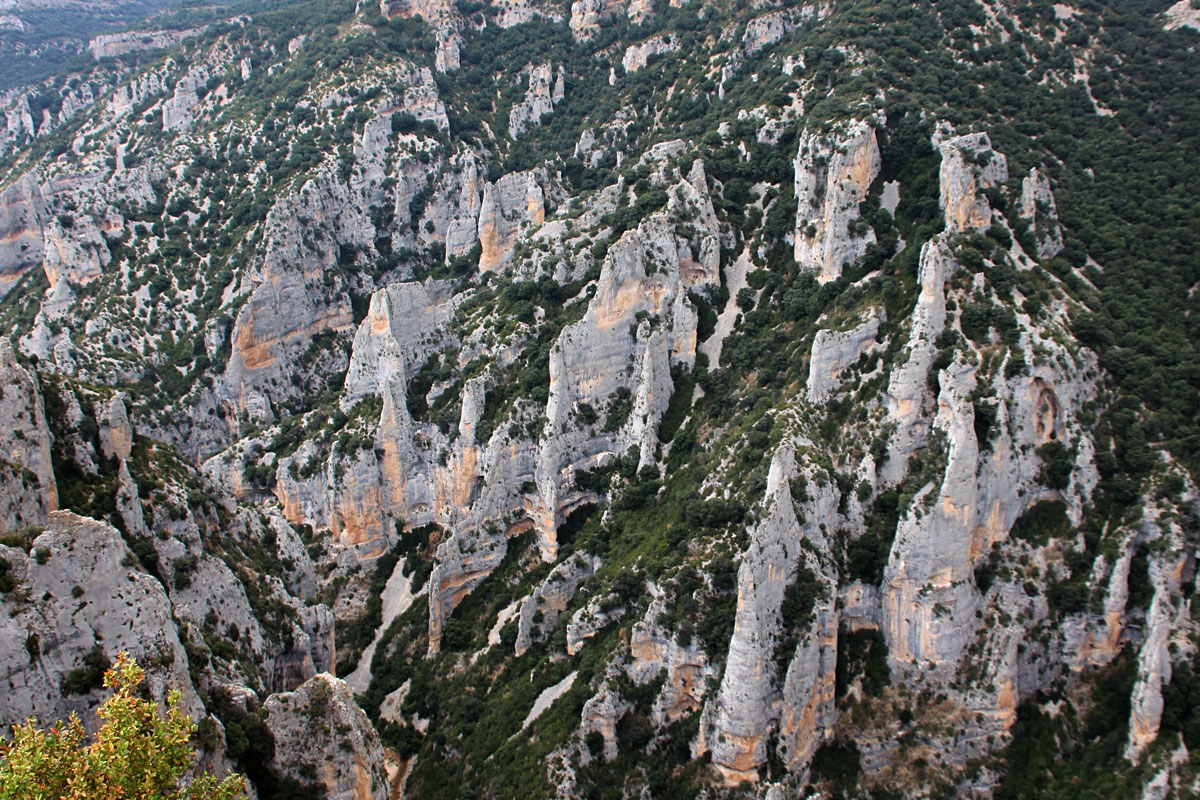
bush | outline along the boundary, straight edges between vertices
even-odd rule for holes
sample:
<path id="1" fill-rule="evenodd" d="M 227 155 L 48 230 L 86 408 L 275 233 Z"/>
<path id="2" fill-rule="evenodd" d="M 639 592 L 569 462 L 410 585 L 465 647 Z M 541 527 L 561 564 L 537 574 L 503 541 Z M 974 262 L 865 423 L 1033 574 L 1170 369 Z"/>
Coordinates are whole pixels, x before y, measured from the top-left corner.
<path id="1" fill-rule="evenodd" d="M 814 775 L 833 784 L 841 793 L 853 790 L 861 773 L 861 759 L 859 750 L 854 742 L 845 743 L 838 741 L 824 743 L 814 754 L 812 768 Z"/>
<path id="2" fill-rule="evenodd" d="M 101 645 L 97 643 L 83 658 L 83 666 L 70 670 L 63 680 L 61 688 L 63 696 L 74 694 L 85 694 L 104 685 L 111 662 L 106 655 Z"/>
<path id="3" fill-rule="evenodd" d="M 1011 536 L 1037 546 L 1045 546 L 1051 538 L 1061 538 L 1070 534 L 1071 524 L 1066 512 L 1066 505 L 1060 501 L 1041 501 L 1031 506 L 1016 520 L 1010 532 Z"/>
<path id="4" fill-rule="evenodd" d="M 81 721 L 74 716 L 45 732 L 38 729 L 33 719 L 13 728 L 13 740 L 0 746 L 0 795 L 7 800 L 21 800 L 37 798 L 95 798 L 99 800 L 151 800 L 181 798 L 227 800 L 243 795 L 245 781 L 239 776 L 232 776 L 219 783 L 207 774 L 183 783 L 192 766 L 193 752 L 189 739 L 198 729 L 180 705 L 180 692 L 169 693 L 166 716 L 160 715 L 157 703 L 140 695 L 145 673 L 127 653 L 120 653 L 116 665 L 103 674 L 103 684 L 116 692 L 96 712 L 103 723 L 89 744 Z"/>
<path id="5" fill-rule="evenodd" d="M 1043 468 L 1039 477 L 1042 483 L 1049 488 L 1061 491 L 1066 490 L 1069 486 L 1074 465 L 1074 454 L 1060 441 L 1051 441 L 1039 447 L 1038 453 L 1043 462 Z"/>

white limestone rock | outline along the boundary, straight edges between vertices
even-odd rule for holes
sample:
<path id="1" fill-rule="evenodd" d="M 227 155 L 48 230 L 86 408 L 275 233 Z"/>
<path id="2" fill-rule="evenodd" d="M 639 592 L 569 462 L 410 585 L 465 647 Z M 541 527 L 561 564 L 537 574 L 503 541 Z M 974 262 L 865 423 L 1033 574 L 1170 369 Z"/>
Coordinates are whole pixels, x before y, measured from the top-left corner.
<path id="1" fill-rule="evenodd" d="M 356 333 L 346 379 L 343 406 L 347 408 L 363 396 L 381 393 L 387 382 L 397 376 L 406 379 L 420 368 L 428 355 L 443 341 L 444 334 L 438 333 L 453 314 L 454 306 L 450 284 L 431 280 L 423 284 L 407 282 L 393 284 L 373 294 L 367 314 Z"/>
<path id="2" fill-rule="evenodd" d="M 40 185 L 32 175 L 27 173 L 14 182 L 0 193 L 0 297 L 4 296 L 18 279 L 29 269 L 38 265 L 42 260 L 45 249 L 43 227 L 49 216 Z"/>
<path id="3" fill-rule="evenodd" d="M 590 39 L 599 28 L 600 21 L 609 17 L 618 12 L 622 9 L 622 0 L 575 0 L 571 4 L 570 9 L 569 26 L 575 39 L 579 41 Z"/>
<path id="4" fill-rule="evenodd" d="M 998 186 L 1008 179 L 1007 161 L 1004 155 L 993 150 L 989 138 L 985 132 L 945 138 L 939 135 L 934 137 L 934 144 L 942 158 L 939 175 L 941 207 L 945 215 L 947 236 L 974 231 L 985 232 L 992 224 L 992 209 L 983 191 Z"/>
<path id="5" fill-rule="evenodd" d="M 658 617 L 666 608 L 660 596 L 652 600 L 644 618 L 633 625 L 629 640 L 629 659 L 624 667 L 625 674 L 636 684 L 643 685 L 663 675 L 663 685 L 651 708 L 651 718 L 657 726 L 664 727 L 701 709 L 703 701 L 715 683 L 719 671 L 695 639 L 685 645 L 659 625 Z"/>
<path id="6" fill-rule="evenodd" d="M 365 210 L 354 203 L 349 188 L 324 170 L 297 191 L 279 200 L 266 218 L 265 260 L 244 274 L 241 285 L 250 296 L 237 315 L 232 336 L 232 353 L 217 392 L 221 400 L 238 413 L 263 423 L 273 418 L 271 398 L 289 390 L 291 375 L 302 370 L 297 361 L 318 332 L 348 332 L 353 323 L 349 299 L 343 292 L 332 292 L 324 285 L 325 272 L 335 266 L 342 243 L 368 247 L 374 240 L 374 228 Z M 309 220 L 312 227 L 302 228 L 294 224 L 297 217 Z"/>
<path id="7" fill-rule="evenodd" d="M 561 67 L 555 72 L 551 64 L 545 63 L 532 68 L 529 72 L 528 85 L 524 99 L 513 107 L 509 116 L 509 134 L 511 138 L 516 139 L 532 126 L 539 126 L 543 115 L 552 113 L 555 105 L 565 97 L 563 71 Z"/>
<path id="8" fill-rule="evenodd" d="M 1022 193 L 1020 207 L 1020 214 L 1029 224 L 1037 245 L 1036 256 L 1040 259 L 1053 257 L 1063 250 L 1063 240 L 1062 231 L 1058 221 L 1056 205 L 1049 181 L 1044 174 L 1034 167 L 1022 183 Z"/>
<path id="9" fill-rule="evenodd" d="M 862 355 L 878 349 L 877 337 L 881 323 L 886 319 L 886 311 L 880 307 L 871 307 L 862 323 L 851 329 L 838 331 L 826 329 L 819 330 L 814 339 L 809 365 L 809 374 L 807 384 L 808 393 L 815 403 L 826 399 L 839 388 L 843 371 L 856 363 Z"/>
<path id="10" fill-rule="evenodd" d="M 802 766 L 829 733 L 836 718 L 834 683 L 837 645 L 836 580 L 817 555 L 829 549 L 819 525 L 836 519 L 837 491 L 828 481 L 809 480 L 812 468 L 800 468 L 792 449 L 781 448 L 774 456 L 768 478 L 765 519 L 751 530 L 751 544 L 739 567 L 737 612 L 725 670 L 717 693 L 705 702 L 697 751 L 711 752 L 713 764 L 729 785 L 758 780 L 758 768 L 770 758 L 770 731 L 779 731 L 779 753 L 793 769 Z M 777 641 L 784 624 L 781 614 L 786 588 L 795 581 L 800 567 L 805 566 L 820 583 L 808 633 L 793 653 L 779 653 L 789 663 L 782 677 L 776 662 Z M 804 479 L 809 497 L 803 505 L 803 522 L 798 517 L 791 483 Z"/>
<path id="11" fill-rule="evenodd" d="M 568 657 L 576 655 L 586 643 L 609 624 L 623 617 L 627 611 L 616 594 L 610 594 L 603 597 L 595 597 L 585 606 L 576 611 L 568 622 L 566 633 L 566 649 Z"/>
<path id="12" fill-rule="evenodd" d="M 669 35 L 653 37 L 640 43 L 628 46 L 625 51 L 621 63 L 626 72 L 630 73 L 635 72 L 647 66 L 651 58 L 679 50 L 679 43 Z"/>
<path id="13" fill-rule="evenodd" d="M 890 377 L 885 401 L 889 418 L 896 426 L 889 441 L 889 458 L 881 467 L 881 477 L 885 483 L 896 483 L 903 477 L 909 455 L 924 445 L 929 429 L 927 406 L 931 399 L 926 378 L 937 352 L 935 340 L 944 328 L 946 319 L 945 284 L 955 265 L 950 250 L 938 237 L 926 243 L 921 250 L 918 271 L 919 295 L 911 316 L 907 359 L 893 370 Z"/>
<path id="14" fill-rule="evenodd" d="M 111 260 L 111 253 L 106 239 L 92 214 L 83 212 L 51 216 L 43 223 L 43 260 L 42 267 L 51 286 L 55 287 L 64 276 L 77 284 L 86 284 L 96 279 Z"/>
<path id="15" fill-rule="evenodd" d="M 11 345 L 7 340 L 0 340 L 0 530 L 11 533 L 32 526 L 45 525 L 49 513 L 58 509 L 57 486 L 51 460 L 51 438 L 36 374 L 25 369 L 17 361 Z"/>
<path id="16" fill-rule="evenodd" d="M 384 767 L 383 748 L 378 736 L 364 712 L 358 707 L 348 686 L 343 681 L 325 673 L 314 676 L 293 692 L 272 695 L 265 701 L 266 721 L 275 739 L 274 766 L 284 775 L 305 784 L 315 772 L 317 782 L 323 784 L 328 800 L 387 800 L 390 789 Z"/>
<path id="17" fill-rule="evenodd" d="M 532 230 L 541 226 L 545 220 L 545 196 L 535 172 L 518 172 L 502 176 L 497 182 L 484 185 L 478 221 L 478 239 L 482 248 L 479 265 L 481 270 L 495 270 L 511 260 L 517 238 L 523 229 Z"/>
<path id="18" fill-rule="evenodd" d="M 742 42 L 742 50 L 748 55 L 752 55 L 765 47 L 778 41 L 795 27 L 788 13 L 783 11 L 775 11 L 752 19 L 747 23 Z"/>
<path id="19" fill-rule="evenodd" d="M 203 33 L 203 27 L 173 30 L 135 31 L 110 34 L 102 34 L 91 39 L 86 47 L 94 59 L 100 59 L 132 52 L 172 47 L 185 39 Z"/>
<path id="20" fill-rule="evenodd" d="M 600 558 L 577 553 L 555 567 L 547 577 L 521 605 L 519 617 L 515 651 L 518 656 L 523 655 L 533 643 L 543 641 L 556 624 L 560 615 L 571 601 L 582 583 L 600 567 Z"/>
<path id="21" fill-rule="evenodd" d="M 162 122 L 164 131 L 187 130 L 192 126 L 194 120 L 193 109 L 200 102 L 197 89 L 205 85 L 209 77 L 209 71 L 206 65 L 199 65 L 189 70 L 177 83 L 173 95 L 162 103 Z"/>
<path id="22" fill-rule="evenodd" d="M 134 438 L 134 430 L 129 420 L 122 393 L 117 393 L 111 397 L 107 403 L 98 405 L 96 416 L 100 429 L 99 433 L 101 449 L 105 457 L 125 461 L 130 457 Z"/>
<path id="23" fill-rule="evenodd" d="M 84 657 L 97 646 L 113 661 L 119 651 L 128 651 L 146 670 L 151 695 L 163 700 L 168 689 L 180 689 L 185 710 L 196 716 L 203 711 L 188 673 L 188 659 L 173 622 L 171 604 L 160 582 L 135 568 L 136 560 L 115 528 L 62 510 L 50 514 L 48 528 L 33 541 L 32 556 L 11 548 L 0 547 L 0 556 L 11 564 L 19 587 L 0 596 L 0 722 L 5 728 L 34 714 L 45 723 L 64 718 L 74 711 L 90 722 L 89 710 L 100 702 L 102 693 L 66 694 L 61 687 L 68 673 L 83 666 Z"/>
<path id="24" fill-rule="evenodd" d="M 797 201 L 795 236 L 795 258 L 802 268 L 815 272 L 819 281 L 824 283 L 837 279 L 846 265 L 854 263 L 876 239 L 873 230 L 864 223 L 857 225 L 859 205 L 865 197 L 881 166 L 879 150 L 873 123 L 866 121 L 855 121 L 841 125 L 829 134 L 817 134 L 807 131 L 802 134 L 795 163 L 795 189 Z"/>

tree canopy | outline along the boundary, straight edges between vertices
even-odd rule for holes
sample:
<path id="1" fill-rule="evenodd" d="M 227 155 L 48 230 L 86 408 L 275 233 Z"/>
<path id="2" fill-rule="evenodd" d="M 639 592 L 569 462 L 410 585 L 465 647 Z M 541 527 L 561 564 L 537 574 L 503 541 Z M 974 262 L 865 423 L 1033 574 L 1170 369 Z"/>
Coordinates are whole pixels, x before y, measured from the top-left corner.
<path id="1" fill-rule="evenodd" d="M 56 798 L 86 800 L 152 798 L 200 800 L 231 800 L 244 795 L 244 779 L 233 775 L 219 781 L 208 773 L 189 781 L 186 776 L 192 765 L 194 750 L 189 741 L 197 726 L 181 708 L 179 690 L 169 692 L 167 714 L 161 714 L 155 701 L 138 696 L 145 672 L 128 653 L 121 652 L 115 665 L 105 674 L 104 685 L 116 691 L 96 712 L 103 723 L 90 742 L 80 719 L 73 713 L 68 721 L 42 731 L 34 718 L 14 727 L 11 741 L 0 741 L 0 800 L 48 800 Z"/>

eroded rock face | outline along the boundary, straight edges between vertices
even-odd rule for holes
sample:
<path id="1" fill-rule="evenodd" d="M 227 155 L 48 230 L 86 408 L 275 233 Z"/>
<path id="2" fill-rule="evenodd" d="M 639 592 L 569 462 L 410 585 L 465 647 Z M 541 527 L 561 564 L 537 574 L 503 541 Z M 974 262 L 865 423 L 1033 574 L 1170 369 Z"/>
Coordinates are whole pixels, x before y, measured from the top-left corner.
<path id="1" fill-rule="evenodd" d="M 1048 179 L 1035 167 L 1022 182 L 1022 194 L 1020 208 L 1021 217 L 1029 223 L 1037 245 L 1036 255 L 1039 259 L 1051 258 L 1063 250 L 1063 238 L 1053 194 Z"/>
<path id="2" fill-rule="evenodd" d="M 927 376 L 937 352 L 935 340 L 944 328 L 946 319 L 945 284 L 953 268 L 953 258 L 948 248 L 938 239 L 925 243 L 921 252 L 918 271 L 919 295 L 911 316 L 909 339 L 909 358 L 891 372 L 885 401 L 889 417 L 896 423 L 889 445 L 891 456 L 882 467 L 881 476 L 885 483 L 895 483 L 903 477 L 908 456 L 924 445 L 929 428 L 924 408 L 929 401 Z"/>
<path id="3" fill-rule="evenodd" d="M 389 786 L 385 769 L 382 744 L 366 715 L 357 705 L 346 683 L 325 673 L 312 678 L 292 692 L 272 695 L 265 703 L 266 721 L 275 739 L 274 765 L 280 773 L 302 783 L 309 783 L 314 779 L 324 786 L 326 795 L 331 800 L 385 800 L 389 795 Z"/>
<path id="4" fill-rule="evenodd" d="M 550 395 L 546 410 L 547 428 L 555 433 L 541 442 L 537 473 L 540 506 L 536 518 L 544 555 L 551 559 L 556 551 L 553 534 L 565 512 L 582 498 L 570 485 L 575 469 L 589 469 L 634 449 L 641 465 L 652 463 L 657 442 L 657 425 L 673 390 L 670 368 L 671 363 L 694 364 L 698 316 L 686 292 L 716 283 L 718 276 L 718 245 L 715 218 L 707 192 L 702 163 L 697 160 L 688 179 L 678 184 L 679 192 L 669 192 L 668 210 L 651 215 L 634 230 L 626 232 L 608 251 L 596 291 L 582 320 L 565 328 L 550 356 Z M 624 391 L 633 407 L 624 423 L 580 427 L 571 421 L 587 405 L 598 411 L 613 409 Z M 678 236 L 672 218 L 690 215 L 697 233 L 693 239 Z"/>
<path id="5" fill-rule="evenodd" d="M 44 722 L 65 718 L 73 711 L 91 723 L 90 709 L 100 702 L 98 674 L 74 676 L 68 684 L 64 679 L 85 666 L 85 659 L 96 647 L 102 658 L 114 659 L 119 651 L 127 651 L 145 667 L 152 696 L 163 699 L 168 689 L 180 689 L 185 709 L 197 715 L 202 708 L 189 676 L 187 656 L 174 627 L 170 602 L 160 582 L 128 565 L 137 563 L 115 528 L 68 512 L 51 513 L 46 531 L 34 540 L 31 554 L 0 545 L 0 556 L 10 564 L 18 586 L 0 597 L 0 724 L 6 727 L 34 714 Z"/>
<path id="6" fill-rule="evenodd" d="M 1131 696 L 1130 728 L 1125 757 L 1137 763 L 1141 759 L 1146 748 L 1157 739 L 1165 707 L 1164 692 L 1170 683 L 1173 674 L 1172 651 L 1179 652 L 1180 632 L 1192 629 L 1195 624 L 1188 615 L 1185 600 L 1180 592 L 1180 580 L 1188 561 L 1184 534 L 1174 519 L 1164 525 L 1157 521 L 1163 518 L 1154 502 L 1147 505 L 1138 538 L 1149 554 L 1149 576 L 1154 592 L 1146 617 L 1145 637 L 1138 652 L 1137 678 Z"/>
<path id="7" fill-rule="evenodd" d="M 509 120 L 509 135 L 515 140 L 530 127 L 540 125 L 542 116 L 553 112 L 555 105 L 563 99 L 565 95 L 563 70 L 560 66 L 556 74 L 551 64 L 547 63 L 530 69 L 528 86 L 524 99 L 511 110 Z"/>
<path id="8" fill-rule="evenodd" d="M 622 60 L 622 65 L 626 72 L 635 72 L 647 66 L 652 57 L 676 51 L 679 47 L 678 43 L 669 36 L 659 36 L 647 40 L 641 43 L 627 47 Z"/>
<path id="9" fill-rule="evenodd" d="M 333 268 L 339 254 L 337 241 L 368 245 L 373 235 L 373 225 L 351 200 L 348 187 L 326 174 L 304 185 L 295 195 L 289 196 L 276 205 L 267 217 L 268 258 L 244 279 L 251 296 L 238 315 L 232 335 L 232 351 L 220 393 L 223 399 L 249 418 L 264 421 L 272 419 L 273 409 L 267 387 L 272 384 L 285 385 L 299 358 L 316 334 L 326 331 L 341 332 L 349 330 L 353 322 L 349 300 L 343 292 L 331 292 L 323 281 L 325 271 Z M 294 222 L 297 217 L 335 228 L 340 233 L 334 238 L 307 236 Z"/>
<path id="10" fill-rule="evenodd" d="M 711 752 L 713 763 L 729 785 L 758 780 L 758 767 L 769 759 L 772 735 L 778 735 L 781 751 L 790 764 L 802 765 L 826 737 L 835 721 L 834 689 L 837 646 L 836 579 L 830 577 L 830 566 L 822 564 L 817 553 L 828 552 L 819 524 L 835 520 L 838 494 L 827 484 L 818 492 L 816 483 L 810 483 L 801 522 L 793 498 L 792 482 L 807 481 L 809 470 L 799 466 L 791 449 L 781 449 L 774 457 L 768 479 L 765 520 L 751 532 L 751 544 L 739 568 L 737 613 L 726 666 L 718 692 L 705 704 L 698 750 Z M 812 593 L 816 599 L 806 620 L 784 620 L 782 614 L 786 590 L 800 574 L 817 581 Z M 790 652 L 780 644 L 785 626 L 802 626 L 800 643 Z"/>
<path id="11" fill-rule="evenodd" d="M 105 457 L 118 459 L 123 462 L 129 458 L 132 450 L 134 434 L 122 395 L 117 394 L 99 408 L 96 415 L 100 428 L 99 432 L 101 448 Z"/>
<path id="12" fill-rule="evenodd" d="M 25 174 L 0 194 L 0 297 L 7 293 L 15 281 L 29 269 L 38 265 L 42 259 L 44 250 L 42 225 L 48 220 L 48 214 L 40 186 L 32 175 Z"/>
<path id="13" fill-rule="evenodd" d="M 997 186 L 1008 179 L 1007 159 L 993 149 L 986 132 L 946 138 L 935 137 L 935 144 L 942 157 L 939 178 L 941 194 L 941 206 L 944 211 L 948 236 L 970 231 L 985 232 L 992 224 L 992 209 L 983 191 Z"/>
<path id="14" fill-rule="evenodd" d="M 846 264 L 855 262 L 876 239 L 873 230 L 867 224 L 856 225 L 859 215 L 858 208 L 880 168 L 880 156 L 873 124 L 856 120 L 827 135 L 805 132 L 801 137 L 795 167 L 795 188 L 797 200 L 797 212 L 795 236 L 795 258 L 802 268 L 814 271 L 821 282 L 835 281 Z"/>
<path id="15" fill-rule="evenodd" d="M 485 183 L 478 221 L 478 239 L 481 246 L 480 270 L 495 270 L 510 260 L 518 234 L 526 227 L 538 228 L 545 220 L 545 201 L 543 191 L 534 172 L 506 174 L 495 183 Z"/>
<path id="16" fill-rule="evenodd" d="M 209 76 L 207 67 L 202 66 L 192 69 L 177 83 L 173 96 L 165 101 L 162 106 L 162 115 L 163 127 L 165 131 L 190 128 L 193 122 L 192 110 L 199 102 L 197 89 L 205 85 Z"/>
<path id="17" fill-rule="evenodd" d="M 877 307 L 870 310 L 865 321 L 850 330 L 840 331 L 825 329 L 818 331 L 814 340 L 810 361 L 807 386 L 810 397 L 817 402 L 824 400 L 839 387 L 841 372 L 859 361 L 860 357 L 876 348 L 880 324 L 886 317 L 886 311 Z"/>
<path id="18" fill-rule="evenodd" d="M 204 28 L 189 28 L 177 30 L 140 31 L 98 35 L 89 41 L 87 49 L 95 60 L 137 51 L 168 48 L 175 45 L 187 38 L 203 32 Z"/>
<path id="19" fill-rule="evenodd" d="M 555 626 L 559 617 L 573 598 L 580 585 L 593 574 L 600 564 L 599 558 L 577 554 L 557 566 L 540 586 L 521 605 L 518 621 L 518 631 L 514 649 L 518 656 L 524 654 L 535 641 L 542 641 Z"/>
<path id="20" fill-rule="evenodd" d="M 633 626 L 629 641 L 629 662 L 625 668 L 626 674 L 637 684 L 644 684 L 662 675 L 663 685 L 650 710 L 656 725 L 665 726 L 701 709 L 703 701 L 712 688 L 718 673 L 696 641 L 683 645 L 659 625 L 658 618 L 663 610 L 663 603 L 657 598 L 651 604 L 644 618 Z"/>
<path id="21" fill-rule="evenodd" d="M 58 508 L 57 487 L 51 461 L 51 440 L 37 378 L 17 362 L 12 348 L 7 340 L 0 340 L 0 531 L 14 532 L 27 527 L 45 524 L 49 513 Z"/>
<path id="22" fill-rule="evenodd" d="M 44 245 L 42 267 L 51 286 L 55 287 L 64 276 L 77 284 L 86 284 L 97 278 L 111 260 L 111 252 L 94 216 L 90 214 L 61 214 L 47 220 L 43 226 Z"/>
<path id="23" fill-rule="evenodd" d="M 622 9 L 622 0 L 575 0 L 570 7 L 570 14 L 569 25 L 576 40 L 588 39 L 598 30 L 600 20 L 607 18 Z"/>
<path id="24" fill-rule="evenodd" d="M 1071 520 L 1078 519 L 1096 481 L 1092 458 L 1094 445 L 1078 416 L 1095 395 L 1094 362 L 1087 352 L 1063 349 L 1042 327 L 1063 325 L 1061 308 L 1039 325 L 1019 316 L 1020 336 L 1008 338 L 1010 366 L 983 370 L 977 359 L 959 355 L 931 376 L 939 331 L 958 326 L 960 315 L 947 310 L 948 279 L 959 268 L 942 235 L 925 244 L 919 267 L 920 294 L 912 318 L 906 361 L 893 371 L 887 395 L 888 413 L 895 423 L 883 475 L 896 474 L 896 463 L 923 447 L 922 458 L 937 464 L 902 515 L 882 582 L 880 618 L 894 678 L 916 685 L 949 686 L 962 671 L 982 670 L 983 678 L 951 694 L 973 716 L 955 757 L 966 757 L 984 747 L 988 736 L 1010 728 L 1019 702 L 1054 679 L 1062 660 L 1051 653 L 1058 642 L 1027 642 L 1027 629 L 1049 614 L 1042 598 L 1030 598 L 1013 582 L 981 591 L 972 572 L 992 551 L 993 545 L 1016 546 L 1007 539 L 1017 519 L 1037 502 L 1062 502 Z M 1004 177 L 1004 157 L 991 151 L 985 137 L 974 135 L 942 142 L 942 193 L 948 220 L 958 231 L 985 230 L 992 213 L 980 189 Z M 1085 635 L 1068 623 L 1062 643 L 1066 660 L 1102 663 L 1115 653 L 1123 599 L 1108 600 L 1107 630 Z M 1059 442 L 1076 454 L 1069 484 L 1056 490 L 1043 485 L 1043 463 L 1036 448 Z M 1148 655 L 1146 673 L 1154 674 L 1155 655 Z M 1148 692 L 1147 715 L 1153 717 L 1153 690 Z M 994 420 L 980 425 L 976 414 L 994 415 Z M 1054 355 L 1037 359 L 1034 347 Z"/>
<path id="25" fill-rule="evenodd" d="M 36 134 L 34 122 L 26 93 L 18 91 L 0 93 L 0 111 L 3 115 L 4 126 L 0 133 L 0 146 L 32 138 Z"/>
<path id="26" fill-rule="evenodd" d="M 566 636 L 566 651 L 569 656 L 575 656 L 586 643 L 609 624 L 623 617 L 627 610 L 620 602 L 620 598 L 615 593 L 599 598 L 595 598 L 585 606 L 574 613 L 567 625 Z"/>
<path id="27" fill-rule="evenodd" d="M 454 306 L 449 283 L 429 281 L 423 285 L 409 282 L 394 284 L 375 293 L 372 297 L 366 318 L 360 325 L 355 336 L 346 382 L 345 399 L 348 404 L 366 395 L 381 394 L 386 382 L 397 376 L 406 378 L 420 368 L 427 353 L 436 350 L 442 339 L 438 332 L 453 313 Z"/>

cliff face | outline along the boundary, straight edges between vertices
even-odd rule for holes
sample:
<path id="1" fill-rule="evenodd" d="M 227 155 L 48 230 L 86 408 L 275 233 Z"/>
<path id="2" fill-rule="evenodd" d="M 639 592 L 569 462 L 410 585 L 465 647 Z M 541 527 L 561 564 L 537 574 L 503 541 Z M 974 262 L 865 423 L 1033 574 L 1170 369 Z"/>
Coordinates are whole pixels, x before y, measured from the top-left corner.
<path id="1" fill-rule="evenodd" d="M 19 365 L 9 342 L 0 342 L 0 392 L 4 393 L 0 415 L 0 476 L 0 528 L 11 532 L 27 527 L 45 524 L 48 514 L 58 508 L 57 488 L 51 462 L 51 438 L 36 377 Z"/>
<path id="2" fill-rule="evenodd" d="M 275 741 L 274 764 L 281 774 L 301 783 L 316 781 L 323 785 L 325 795 L 333 800 L 383 800 L 390 796 L 387 775 L 383 767 L 383 750 L 377 734 L 344 682 L 325 673 L 312 678 L 294 691 L 272 695 L 265 704 L 266 721 Z"/>
<path id="3" fill-rule="evenodd" d="M 94 666 L 115 657 L 118 651 L 127 651 L 147 667 L 148 687 L 155 696 L 164 699 L 168 688 L 182 690 L 184 708 L 196 714 L 202 707 L 187 672 L 187 656 L 172 619 L 171 604 L 161 584 L 128 563 L 135 560 L 114 528 L 68 512 L 54 512 L 45 531 L 34 539 L 30 553 L 4 546 L 0 552 L 16 580 L 13 588 L 3 594 L 4 617 L 0 637 L 4 645 L 0 681 L 5 686 L 0 711 L 5 727 L 22 721 L 32 714 L 43 720 L 66 719 L 70 712 L 82 713 L 99 702 L 102 671 Z"/>
<path id="4" fill-rule="evenodd" d="M 807 484 L 809 477 L 791 450 L 780 450 L 773 459 L 767 485 L 766 517 L 751 536 L 751 544 L 738 573 L 738 610 L 726 667 L 719 690 L 705 707 L 699 748 L 711 750 L 713 762 L 729 786 L 758 779 L 758 767 L 774 756 L 775 746 L 796 767 L 806 762 L 829 734 L 836 717 L 833 692 L 837 644 L 837 616 L 834 610 L 836 572 L 802 545 L 811 542 L 818 553 L 826 543 L 818 525 L 835 522 L 837 498 L 831 491 L 820 492 L 798 506 L 793 502 L 793 488 Z M 801 619 L 786 619 L 786 613 L 796 613 L 792 603 L 785 604 L 786 591 L 800 582 L 813 599 Z M 784 626 L 800 626 L 801 642 L 783 637 Z"/>
<path id="5" fill-rule="evenodd" d="M 803 134 L 795 163 L 795 189 L 797 204 L 795 235 L 795 259 L 802 267 L 815 271 L 821 283 L 836 280 L 845 266 L 857 260 L 875 239 L 874 231 L 867 224 L 856 225 L 859 216 L 858 208 L 880 169 L 880 157 L 874 128 L 869 122 L 853 122 L 831 135 Z"/>
<path id="6" fill-rule="evenodd" d="M 27 270 L 41 263 L 44 250 L 42 228 L 46 213 L 40 186 L 31 176 L 25 176 L 0 193 L 0 268 L 0 292 L 7 293 L 15 281 Z"/>

